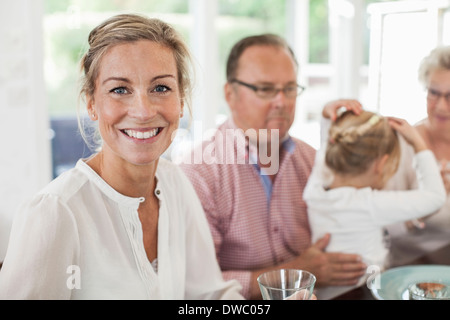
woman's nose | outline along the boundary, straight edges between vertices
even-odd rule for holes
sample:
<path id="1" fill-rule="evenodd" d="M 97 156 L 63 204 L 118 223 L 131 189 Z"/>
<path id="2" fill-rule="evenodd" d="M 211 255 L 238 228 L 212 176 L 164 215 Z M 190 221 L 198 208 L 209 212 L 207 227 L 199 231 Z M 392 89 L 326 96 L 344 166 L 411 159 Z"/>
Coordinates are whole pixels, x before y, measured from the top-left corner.
<path id="1" fill-rule="evenodd" d="M 441 96 L 436 102 L 435 107 L 436 110 L 447 111 L 447 113 L 450 109 L 450 105 L 447 101 L 446 97 L 445 96 Z"/>
<path id="2" fill-rule="evenodd" d="M 130 109 L 129 114 L 132 117 L 142 120 L 147 120 L 153 117 L 156 113 L 156 105 L 152 102 L 150 97 L 145 93 L 136 96 L 136 99 L 134 99 L 133 104 Z"/>

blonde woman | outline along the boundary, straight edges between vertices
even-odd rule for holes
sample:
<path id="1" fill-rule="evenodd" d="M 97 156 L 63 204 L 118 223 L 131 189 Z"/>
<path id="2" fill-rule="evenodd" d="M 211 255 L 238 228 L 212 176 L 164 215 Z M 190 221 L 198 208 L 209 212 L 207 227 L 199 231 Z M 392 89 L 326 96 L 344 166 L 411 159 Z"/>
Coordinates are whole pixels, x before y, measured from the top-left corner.
<path id="1" fill-rule="evenodd" d="M 359 254 L 368 266 L 375 265 L 381 269 L 385 267 L 387 251 L 383 242 L 383 226 L 399 221 L 404 221 L 426 215 L 440 208 L 445 200 L 445 191 L 434 155 L 428 148 L 416 129 L 402 119 L 389 119 L 367 111 L 363 111 L 360 104 L 351 100 L 333 101 L 326 105 L 323 111 L 325 132 L 329 129 L 328 141 L 323 141 L 323 148 L 318 152 L 312 173 L 303 195 L 308 207 L 308 213 L 311 226 L 313 241 L 327 233 L 331 233 L 331 240 L 327 250 Z M 405 191 L 381 191 L 387 180 L 396 172 L 399 159 L 399 145 L 397 134 L 402 135 L 414 150 L 417 163 L 417 172 L 421 178 L 420 189 Z M 336 112 L 343 105 L 348 110 L 337 117 Z M 332 124 L 330 119 L 336 119 Z"/>
<path id="2" fill-rule="evenodd" d="M 172 27 L 159 20 L 136 15 L 118 15 L 97 26 L 89 35 L 89 49 L 81 61 L 84 78 L 81 94 L 85 100 L 90 119 L 97 124 L 101 140 L 100 151 L 88 159 L 81 159 L 74 168 L 53 181 L 29 202 L 22 206 L 13 225 L 9 247 L 0 276 L 0 299 L 241 299 L 238 282 L 224 282 L 215 257 L 214 246 L 202 207 L 190 183 L 178 167 L 160 157 L 171 143 L 172 135 L 177 128 L 184 109 L 188 104 L 191 89 L 189 81 L 190 59 L 186 45 Z"/>
<path id="3" fill-rule="evenodd" d="M 441 175 L 447 191 L 447 199 L 445 204 L 436 212 L 423 218 L 388 226 L 388 232 L 390 236 L 391 248 L 391 266 L 401 265 L 426 253 L 450 244 L 450 116 L 450 46 L 436 47 L 423 60 L 419 69 L 419 79 L 427 91 L 427 118 L 416 125 L 418 131 L 425 141 L 426 145 L 434 154 L 441 169 Z M 396 190 L 417 189 L 418 183 L 413 164 L 414 152 L 411 147 L 402 144 L 401 168 L 388 183 L 386 188 Z"/>

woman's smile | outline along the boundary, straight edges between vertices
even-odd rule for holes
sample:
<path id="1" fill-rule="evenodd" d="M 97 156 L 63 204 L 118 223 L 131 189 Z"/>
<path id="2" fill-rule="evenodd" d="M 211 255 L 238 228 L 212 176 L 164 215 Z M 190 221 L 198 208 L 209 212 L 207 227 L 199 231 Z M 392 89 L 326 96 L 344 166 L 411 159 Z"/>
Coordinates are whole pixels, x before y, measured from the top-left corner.
<path id="1" fill-rule="evenodd" d="M 155 137 L 159 135 L 163 129 L 162 127 L 157 127 L 159 128 L 143 129 L 127 129 L 119 130 L 123 133 L 128 137 L 133 139 L 140 140 L 148 140 Z"/>
<path id="2" fill-rule="evenodd" d="M 434 117 L 437 121 L 441 121 L 442 122 L 450 120 L 450 116 L 449 115 L 435 114 Z"/>

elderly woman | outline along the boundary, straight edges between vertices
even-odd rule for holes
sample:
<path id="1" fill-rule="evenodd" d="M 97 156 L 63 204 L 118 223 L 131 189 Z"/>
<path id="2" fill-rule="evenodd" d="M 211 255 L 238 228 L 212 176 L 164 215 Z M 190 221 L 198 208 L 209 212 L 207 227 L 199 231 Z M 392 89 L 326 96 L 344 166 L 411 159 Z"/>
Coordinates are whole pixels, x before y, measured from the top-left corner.
<path id="1" fill-rule="evenodd" d="M 427 118 L 417 124 L 417 128 L 429 147 L 433 152 L 441 168 L 441 175 L 447 190 L 447 201 L 440 210 L 419 220 L 410 221 L 405 224 L 392 226 L 388 228 L 391 244 L 391 266 L 400 265 L 425 253 L 436 249 L 450 243 L 450 122 L 450 47 L 437 47 L 428 56 L 424 58 L 419 69 L 419 78 L 427 90 Z M 412 189 L 417 187 L 417 182 L 412 165 L 412 158 L 413 152 L 411 148 L 405 147 L 402 151 L 402 158 L 398 172 L 389 183 L 389 189 Z"/>
<path id="2" fill-rule="evenodd" d="M 202 207 L 190 183 L 178 167 L 160 157 L 169 146 L 190 95 L 189 71 L 190 57 L 187 47 L 173 28 L 159 20 L 135 15 L 118 15 L 97 26 L 89 35 L 89 49 L 81 61 L 84 78 L 81 95 L 85 100 L 90 119 L 97 124 L 102 143 L 100 151 L 88 159 L 79 160 L 76 167 L 57 178 L 20 209 L 12 228 L 10 244 L 0 277 L 0 299 L 242 299 L 237 282 L 224 282 L 216 260 L 213 243 Z"/>

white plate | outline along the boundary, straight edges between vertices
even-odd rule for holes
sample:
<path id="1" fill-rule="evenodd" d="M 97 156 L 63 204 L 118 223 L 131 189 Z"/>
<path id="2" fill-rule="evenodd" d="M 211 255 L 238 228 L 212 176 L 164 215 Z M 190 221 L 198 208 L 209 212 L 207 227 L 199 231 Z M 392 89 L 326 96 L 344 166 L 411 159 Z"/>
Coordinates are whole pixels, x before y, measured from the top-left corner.
<path id="1" fill-rule="evenodd" d="M 409 300 L 408 289 L 409 285 L 416 282 L 435 282 L 450 283 L 450 266 L 440 265 L 418 265 L 414 266 L 409 266 L 393 268 L 381 273 L 379 289 L 374 286 L 371 289 L 372 295 L 379 300 Z"/>

